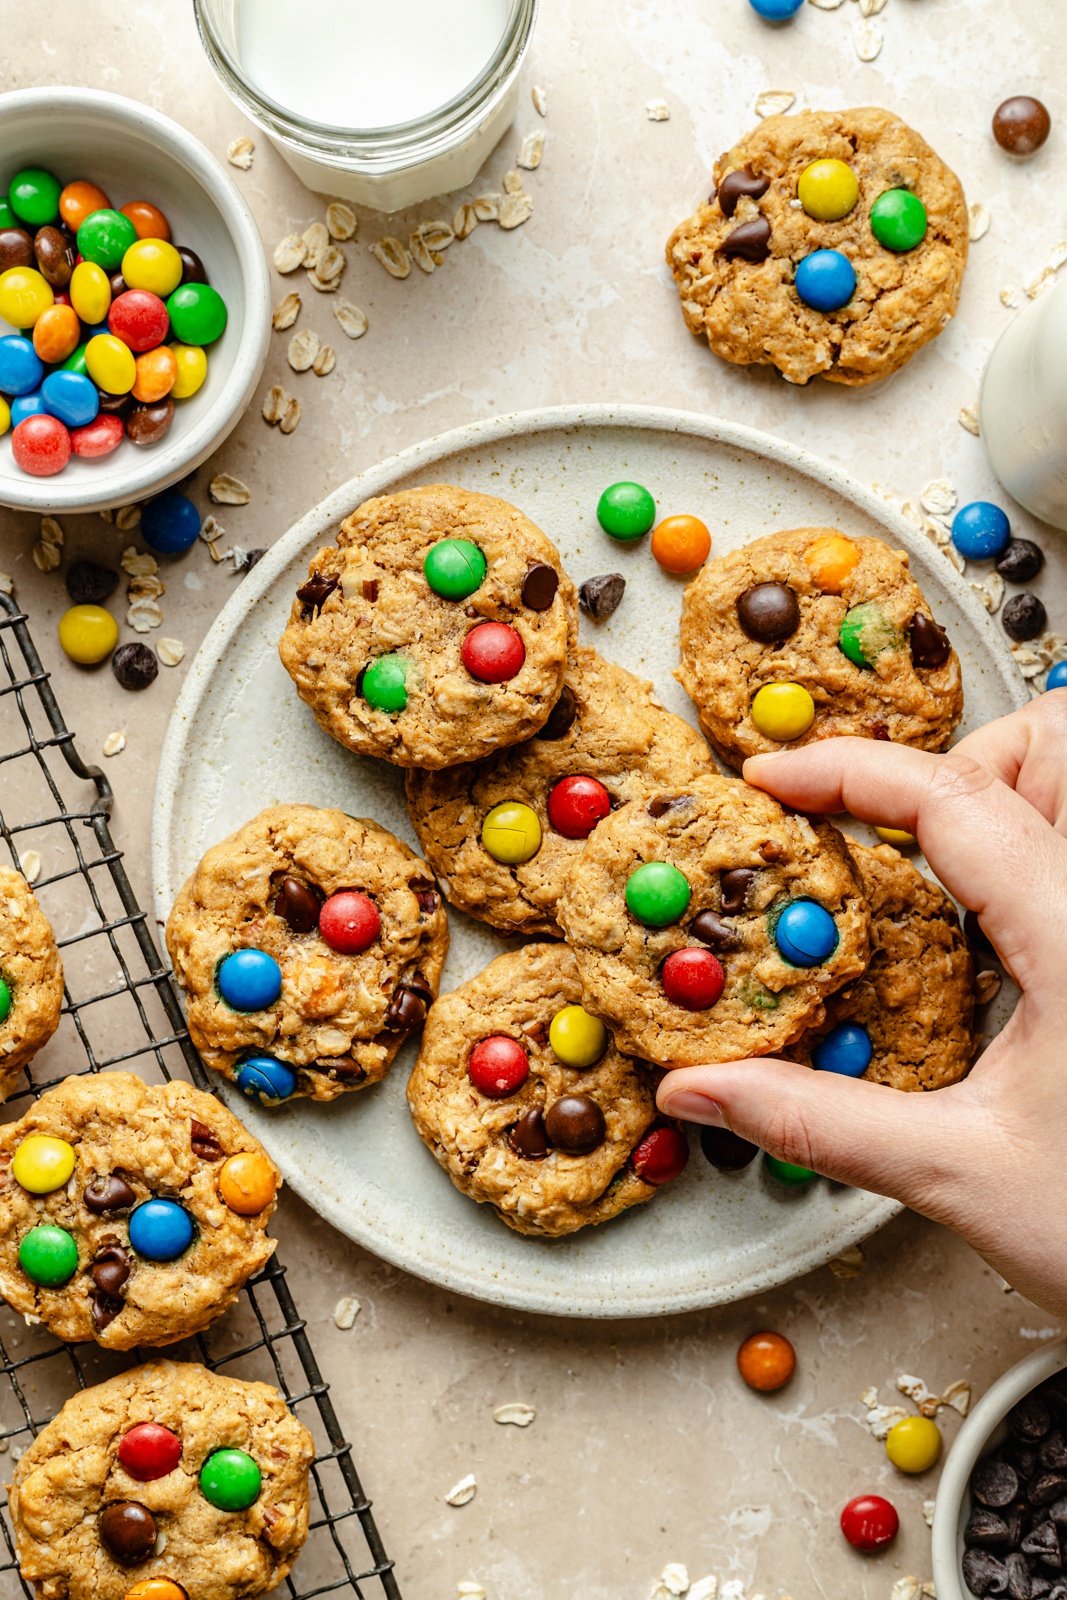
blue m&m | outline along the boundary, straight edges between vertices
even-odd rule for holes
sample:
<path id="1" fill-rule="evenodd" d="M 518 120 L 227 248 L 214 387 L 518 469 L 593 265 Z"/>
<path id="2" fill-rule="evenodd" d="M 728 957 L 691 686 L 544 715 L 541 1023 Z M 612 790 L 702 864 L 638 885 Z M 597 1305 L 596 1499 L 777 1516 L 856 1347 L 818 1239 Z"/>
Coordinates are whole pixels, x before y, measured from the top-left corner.
<path id="1" fill-rule="evenodd" d="M 775 922 L 774 935 L 777 947 L 784 960 L 795 966 L 807 968 L 821 964 L 834 951 L 838 942 L 838 932 L 833 916 L 822 906 L 810 899 L 797 899 L 786 905 Z"/>
<path id="2" fill-rule="evenodd" d="M 803 6 L 806 0 L 749 0 L 750 7 L 763 19 L 769 21 L 785 21 L 791 19 Z"/>
<path id="3" fill-rule="evenodd" d="M 158 1261 L 171 1261 L 182 1255 L 192 1242 L 194 1235 L 194 1226 L 191 1216 L 177 1201 L 163 1198 L 152 1198 L 136 1206 L 129 1216 L 129 1239 L 131 1247 L 144 1259 Z"/>
<path id="4" fill-rule="evenodd" d="M 143 507 L 140 528 L 146 544 L 157 553 L 172 555 L 184 553 L 197 541 L 202 525 L 200 513 L 194 504 L 187 496 L 175 493 L 166 493 L 150 501 Z"/>
<path id="5" fill-rule="evenodd" d="M 44 414 L 45 408 L 41 391 L 36 390 L 30 393 L 12 399 L 10 405 L 10 418 L 11 426 L 15 427 L 26 418 L 36 415 Z"/>
<path id="6" fill-rule="evenodd" d="M 246 1012 L 262 1010 L 274 1004 L 280 994 L 282 981 L 281 969 L 273 957 L 258 948 L 246 948 L 234 952 L 221 961 L 217 976 L 218 989 L 223 1000 L 236 1011 Z"/>
<path id="7" fill-rule="evenodd" d="M 1050 690 L 1058 688 L 1067 688 L 1067 661 L 1063 661 L 1054 665 L 1047 674 L 1045 686 L 1046 690 Z"/>
<path id="8" fill-rule="evenodd" d="M 234 1078 L 238 1087 L 248 1098 L 266 1106 L 274 1105 L 290 1097 L 296 1091 L 297 1075 L 286 1065 L 269 1056 L 261 1055 L 246 1058 L 238 1067 Z"/>
<path id="9" fill-rule="evenodd" d="M 44 367 L 34 348 L 31 339 L 21 335 L 8 335 L 0 339 L 0 389 L 8 396 L 25 395 L 38 388 L 43 377 Z"/>
<path id="10" fill-rule="evenodd" d="M 817 1069 L 851 1077 L 861 1077 L 866 1070 L 872 1058 L 873 1050 L 869 1034 L 862 1025 L 851 1022 L 843 1022 L 834 1027 L 816 1043 L 812 1051 L 812 1064 Z"/>
<path id="11" fill-rule="evenodd" d="M 1000 507 L 990 502 L 976 501 L 965 505 L 956 512 L 951 525 L 951 542 L 964 558 L 970 560 L 994 559 L 1000 556 L 1008 545 L 1011 535 L 1009 518 Z"/>
<path id="12" fill-rule="evenodd" d="M 805 256 L 797 265 L 794 282 L 799 298 L 812 309 L 826 313 L 839 310 L 850 301 L 856 289 L 856 274 L 851 262 L 841 251 L 822 249 Z"/>
<path id="13" fill-rule="evenodd" d="M 95 419 L 100 409 L 99 396 L 96 386 L 87 376 L 73 371 L 56 370 L 48 375 L 41 386 L 41 397 L 45 411 L 57 418 L 69 428 L 79 428 L 87 425 Z"/>

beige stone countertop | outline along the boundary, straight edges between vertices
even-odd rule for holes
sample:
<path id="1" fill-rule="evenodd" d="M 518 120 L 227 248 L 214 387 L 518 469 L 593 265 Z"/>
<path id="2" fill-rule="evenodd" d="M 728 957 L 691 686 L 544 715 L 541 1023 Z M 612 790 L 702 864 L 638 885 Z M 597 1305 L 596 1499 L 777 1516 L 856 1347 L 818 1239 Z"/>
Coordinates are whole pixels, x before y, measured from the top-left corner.
<path id="1" fill-rule="evenodd" d="M 441 430 L 503 411 L 567 401 L 640 401 L 716 413 L 784 436 L 907 499 L 944 478 L 967 500 L 995 495 L 981 445 L 956 419 L 975 399 L 984 358 L 1010 317 L 1000 291 L 1023 292 L 1067 232 L 1067 84 L 1044 0 L 892 0 L 869 22 L 885 36 L 876 60 L 861 63 L 853 39 L 863 22 L 857 0 L 807 5 L 793 26 L 768 29 L 741 0 L 543 0 L 518 119 L 479 187 L 498 189 L 525 132 L 545 132 L 544 162 L 527 176 L 534 216 L 513 233 L 486 225 L 452 248 L 435 274 L 393 282 L 365 246 L 454 208 L 450 200 L 388 222 L 363 214 L 342 290 L 369 315 L 368 335 L 352 343 L 339 332 L 328 297 L 275 277 L 277 293 L 303 288 L 303 320 L 338 350 L 332 375 L 292 374 L 278 333 L 255 404 L 191 491 L 205 512 L 211 472 L 229 470 L 253 488 L 249 506 L 217 508 L 225 547 L 265 547 L 324 492 L 387 454 Z M 490 1600 L 644 1600 L 666 1562 L 741 1581 L 747 1600 L 888 1600 L 899 1576 L 931 1576 L 924 1508 L 937 1479 L 901 1480 L 863 1424 L 865 1388 L 891 1402 L 898 1373 L 917 1373 L 936 1391 L 963 1377 L 980 1393 L 1000 1371 L 1058 1331 L 943 1230 L 907 1214 L 869 1242 L 860 1275 L 842 1281 L 826 1268 L 776 1292 L 719 1311 L 648 1322 L 574 1323 L 502 1312 L 431 1289 L 355 1248 L 288 1195 L 277 1216 L 281 1247 L 406 1597 L 451 1600 L 461 1579 L 479 1580 Z M 884 104 L 917 125 L 991 214 L 989 233 L 974 246 L 957 321 L 900 376 L 866 393 L 817 384 L 799 392 L 770 374 L 726 367 L 686 333 L 661 255 L 668 232 L 706 190 L 711 159 L 753 123 L 755 96 L 767 88 L 795 90 L 799 107 Z M 127 746 L 106 768 L 118 794 L 114 827 L 144 899 L 152 781 L 167 714 L 196 645 L 240 578 L 202 545 L 164 568 L 163 635 L 182 640 L 188 655 L 140 698 L 122 692 L 107 669 L 87 675 L 60 657 L 54 624 L 67 603 L 61 574 L 41 574 L 31 562 L 37 519 L 0 513 L 0 569 L 11 575 L 82 751 L 97 760 L 109 732 L 125 729 Z M 0 87 L 78 82 L 148 100 L 195 132 L 219 158 L 247 125 L 217 85 L 198 44 L 189 0 L 7 5 Z M 235 174 L 268 246 L 323 213 L 256 129 L 252 168 Z M 739 1339 L 760 1326 L 783 1330 L 798 1348 L 798 1377 L 782 1395 L 762 1399 L 743 1388 L 733 1365 Z M 1038 158 L 1014 165 L 988 134 L 993 107 L 1015 92 L 1037 92 L 1052 110 L 1054 135 Z M 867 1561 L 845 1547 L 836 1522 L 844 1501 L 868 1489 L 890 1494 L 901 1512 L 902 1534 L 888 1555 Z M 1054 627 L 1067 632 L 1067 564 L 1059 536 L 1017 514 L 1016 531 L 1037 535 L 1051 559 L 1039 584 Z M 98 518 L 65 518 L 66 554 L 112 562 L 132 539 Z M 271 382 L 301 396 L 302 423 L 285 438 L 258 414 Z M 492 1408 L 512 1399 L 537 1406 L 536 1422 L 525 1430 L 495 1425 Z M 473 1470 L 479 1492 L 462 1510 L 443 1503 L 451 1484 Z M 334 1302 L 354 1293 L 363 1307 L 349 1332 L 334 1327 Z M 527 89 L 544 86 L 548 116 L 537 117 Z M 650 120 L 647 101 L 667 104 L 669 120 Z"/>

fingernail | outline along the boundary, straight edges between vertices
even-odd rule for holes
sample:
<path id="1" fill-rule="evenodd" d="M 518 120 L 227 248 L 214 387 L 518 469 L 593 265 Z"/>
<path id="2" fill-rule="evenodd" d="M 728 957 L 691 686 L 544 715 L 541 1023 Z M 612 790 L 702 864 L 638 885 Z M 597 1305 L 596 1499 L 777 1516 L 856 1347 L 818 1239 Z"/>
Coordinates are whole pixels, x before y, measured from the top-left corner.
<path id="1" fill-rule="evenodd" d="M 726 1127 L 726 1122 L 721 1107 L 714 1099 L 690 1090 L 680 1090 L 668 1098 L 662 1108 L 666 1114 L 704 1125 L 719 1127 Z"/>

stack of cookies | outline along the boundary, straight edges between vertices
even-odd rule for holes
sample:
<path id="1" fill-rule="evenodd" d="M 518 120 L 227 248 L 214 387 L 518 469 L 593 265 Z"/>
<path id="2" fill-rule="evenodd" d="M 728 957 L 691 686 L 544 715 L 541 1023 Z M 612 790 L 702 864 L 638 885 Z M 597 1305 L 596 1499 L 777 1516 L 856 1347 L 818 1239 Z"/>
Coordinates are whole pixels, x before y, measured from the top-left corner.
<path id="1" fill-rule="evenodd" d="M 753 753 L 844 733 L 943 749 L 963 710 L 959 662 L 900 554 L 875 540 L 817 527 L 772 534 L 705 566 L 684 594 L 679 672 L 710 743 L 658 703 L 649 685 L 577 641 L 577 596 L 551 540 L 513 505 L 452 486 L 435 484 L 363 504 L 312 561 L 279 646 L 283 663 L 322 727 L 350 749 L 404 767 L 408 808 L 423 858 L 375 822 L 297 803 L 274 806 L 208 852 L 179 895 L 166 930 L 175 972 L 187 991 L 190 1031 L 205 1060 L 263 1103 L 332 1097 L 379 1081 L 406 1037 L 423 1033 L 407 1096 L 415 1128 L 458 1187 L 525 1235 L 558 1237 L 650 1199 L 686 1165 L 685 1135 L 655 1111 L 658 1072 L 668 1066 L 773 1053 L 907 1088 L 933 1088 L 963 1076 L 971 1056 L 972 966 L 951 900 L 890 847 L 853 845 L 828 821 L 795 814 L 721 769 Z M 444 903 L 524 943 L 510 945 L 475 978 L 437 999 L 448 936 Z"/>

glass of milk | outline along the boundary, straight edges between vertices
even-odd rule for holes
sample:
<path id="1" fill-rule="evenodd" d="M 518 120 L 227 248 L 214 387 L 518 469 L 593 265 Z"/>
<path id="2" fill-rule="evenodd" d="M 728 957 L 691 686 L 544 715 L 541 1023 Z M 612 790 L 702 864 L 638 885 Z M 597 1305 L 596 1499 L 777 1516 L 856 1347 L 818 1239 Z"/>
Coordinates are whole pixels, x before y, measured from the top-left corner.
<path id="1" fill-rule="evenodd" d="M 383 211 L 396 211 L 470 183 L 514 117 L 518 93 L 518 75 L 532 35 L 538 0 L 193 0 L 205 51 L 228 94 L 269 137 L 303 182 L 311 188 Z"/>
<path id="2" fill-rule="evenodd" d="M 1032 513 L 1061 530 L 1067 530 L 1067 278 L 1062 279 L 1014 317 L 992 352 L 984 375 L 979 403 L 981 435 L 996 476 L 1011 495 Z"/>

